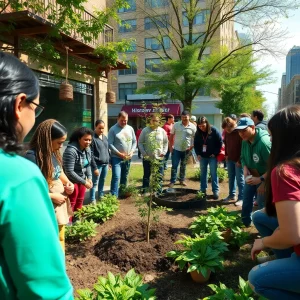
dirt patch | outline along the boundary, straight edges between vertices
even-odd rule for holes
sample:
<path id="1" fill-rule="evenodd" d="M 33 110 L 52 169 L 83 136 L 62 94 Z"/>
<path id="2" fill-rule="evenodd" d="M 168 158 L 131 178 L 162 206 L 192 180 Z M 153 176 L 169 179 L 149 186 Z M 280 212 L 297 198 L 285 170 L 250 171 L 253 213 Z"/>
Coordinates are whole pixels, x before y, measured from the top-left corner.
<path id="1" fill-rule="evenodd" d="M 100 241 L 94 247 L 96 256 L 100 259 L 118 267 L 121 271 L 126 272 L 133 268 L 139 273 L 163 271 L 169 270 L 173 263 L 164 255 L 169 251 L 174 249 L 174 243 L 178 237 L 173 228 L 163 224 L 156 224 L 150 232 L 150 241 L 148 244 L 145 240 L 146 225 L 140 223 L 136 223 L 124 228 L 125 227 L 119 228 L 104 235 Z"/>
<path id="2" fill-rule="evenodd" d="M 200 200 L 196 198 L 196 192 L 186 192 L 188 193 L 181 192 L 177 192 L 175 193 L 167 193 L 160 196 L 158 197 L 160 198 L 167 201 L 175 201 L 182 202 L 193 201 Z"/>

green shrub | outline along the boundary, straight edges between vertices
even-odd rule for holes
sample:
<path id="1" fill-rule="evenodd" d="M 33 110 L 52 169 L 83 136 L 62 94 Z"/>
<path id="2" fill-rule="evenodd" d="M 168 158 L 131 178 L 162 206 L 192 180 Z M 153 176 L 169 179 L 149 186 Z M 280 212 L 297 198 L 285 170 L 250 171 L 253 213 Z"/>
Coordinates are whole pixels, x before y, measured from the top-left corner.
<path id="1" fill-rule="evenodd" d="M 223 181 L 228 178 L 228 172 L 223 168 L 218 168 L 217 171 L 217 175 L 220 181 Z"/>
<path id="2" fill-rule="evenodd" d="M 143 283 L 142 276 L 135 273 L 134 269 L 131 269 L 125 276 L 123 279 L 121 275 L 116 275 L 116 276 L 109 272 L 108 273 L 107 277 L 99 277 L 97 282 L 94 286 L 93 290 L 87 289 L 77 290 L 79 297 L 75 298 L 75 300 L 96 300 L 100 299 L 121 300 L 155 300 L 155 289 L 149 289 L 149 285 Z"/>
<path id="3" fill-rule="evenodd" d="M 116 196 L 109 194 L 101 198 L 101 201 L 97 202 L 97 204 L 95 205 L 90 205 L 84 206 L 79 210 L 75 213 L 75 215 L 78 219 L 83 220 L 88 220 L 88 221 L 92 220 L 97 223 L 101 223 L 104 222 L 114 216 L 119 209 L 119 202 Z"/>
<path id="4" fill-rule="evenodd" d="M 82 241 L 90 238 L 96 235 L 97 233 L 96 229 L 97 225 L 94 221 L 90 220 L 92 221 L 82 220 L 84 221 L 79 221 L 75 222 L 72 226 L 67 226 L 66 229 L 65 236 L 66 240 L 75 242 L 78 241 Z"/>
<path id="5" fill-rule="evenodd" d="M 197 168 L 194 173 L 192 177 L 190 178 L 193 180 L 200 180 L 200 176 L 201 172 L 200 174 L 200 168 Z"/>

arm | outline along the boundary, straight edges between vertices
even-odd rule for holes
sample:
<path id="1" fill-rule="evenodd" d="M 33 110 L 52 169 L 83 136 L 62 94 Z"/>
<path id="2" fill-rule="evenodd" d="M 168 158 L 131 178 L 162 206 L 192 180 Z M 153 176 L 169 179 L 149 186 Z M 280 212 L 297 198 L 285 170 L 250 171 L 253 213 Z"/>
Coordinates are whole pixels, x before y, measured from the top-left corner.
<path id="1" fill-rule="evenodd" d="M 135 133 L 133 128 L 131 126 L 132 132 L 132 142 L 131 153 L 133 154 L 135 149 L 137 148 L 137 141 Z"/>
<path id="2" fill-rule="evenodd" d="M 197 156 L 201 156 L 202 152 L 201 146 L 202 148 L 202 143 L 200 137 L 201 136 L 197 133 L 196 132 L 194 139 L 194 146 L 195 152 Z"/>
<path id="3" fill-rule="evenodd" d="M 63 184 L 64 185 L 66 194 L 70 195 L 71 194 L 73 193 L 74 189 L 74 184 L 70 182 L 66 175 L 65 174 L 63 170 L 61 170 L 61 174 L 59 178 Z"/>
<path id="4" fill-rule="evenodd" d="M 168 137 L 165 131 L 164 130 L 162 131 L 163 137 L 163 153 L 161 154 L 165 155 L 166 154 L 168 150 L 168 146 L 169 142 Z"/>
<path id="5" fill-rule="evenodd" d="M 220 133 L 217 129 L 215 129 L 215 133 L 216 149 L 215 154 L 214 152 L 215 157 L 218 156 L 219 152 L 220 153 L 222 146 L 223 142 L 222 137 Z"/>
<path id="6" fill-rule="evenodd" d="M 108 140 L 109 148 L 112 153 L 117 155 L 118 156 L 123 159 L 126 157 L 126 154 L 122 153 L 119 152 L 114 145 L 115 139 L 115 133 L 113 129 L 113 127 L 109 130 L 108 135 Z"/>
<path id="7" fill-rule="evenodd" d="M 145 148 L 144 146 L 146 141 L 145 139 L 146 133 L 145 135 L 146 128 L 144 128 L 141 133 L 138 141 L 138 146 L 140 151 L 143 156 L 147 156 L 147 152 L 146 154 Z"/>
<path id="8" fill-rule="evenodd" d="M 2 240 L 1 245 L 7 266 L 19 299 L 23 300 L 32 299 L 73 299 L 73 291 L 65 269 L 65 265 L 64 256 L 58 238 L 58 232 L 56 219 L 54 213 L 53 206 L 48 195 L 48 187 L 44 179 L 37 175 L 35 177 L 31 177 L 26 181 L 11 189 L 5 200 L 1 199 L 1 231 Z M 13 210 L 13 214 L 9 213 Z"/>
<path id="9" fill-rule="evenodd" d="M 251 253 L 253 260 L 258 252 L 262 250 L 266 247 L 276 249 L 285 249 L 300 244 L 300 201 L 280 201 L 275 203 L 277 215 L 279 226 L 277 230 L 275 230 L 271 236 L 264 237 L 263 239 L 256 239 L 253 246 Z"/>
<path id="10" fill-rule="evenodd" d="M 63 164 L 65 173 L 70 180 L 74 183 L 80 183 L 84 185 L 86 184 L 85 180 L 75 173 L 74 169 L 76 158 L 76 153 L 72 151 L 68 150 L 68 148 L 67 148 L 64 153 L 63 156 Z"/>

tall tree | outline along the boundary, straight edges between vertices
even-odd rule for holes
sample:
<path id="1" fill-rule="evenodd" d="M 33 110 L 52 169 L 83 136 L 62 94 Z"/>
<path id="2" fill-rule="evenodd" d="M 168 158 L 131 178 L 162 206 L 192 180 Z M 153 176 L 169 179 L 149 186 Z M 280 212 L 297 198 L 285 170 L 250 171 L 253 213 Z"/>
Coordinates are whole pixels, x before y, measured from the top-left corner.
<path id="1" fill-rule="evenodd" d="M 278 29 L 277 22 L 281 17 L 286 17 L 289 10 L 297 8 L 299 1 L 295 0 L 240 0 L 208 0 L 204 2 L 200 0 L 146 0 L 144 5 L 137 6 L 137 14 L 142 11 L 151 22 L 151 30 L 147 34 L 157 41 L 159 51 L 143 45 L 137 45 L 143 51 L 151 51 L 163 60 L 161 67 L 165 72 L 161 74 L 146 73 L 142 79 L 156 81 L 151 85 L 141 90 L 141 92 L 147 91 L 151 92 L 158 88 L 162 93 L 167 92 L 174 98 L 181 100 L 186 109 L 190 109 L 194 99 L 201 89 L 209 87 L 210 83 L 214 82 L 218 73 L 223 68 L 233 59 L 240 55 L 243 49 L 251 47 L 252 52 L 272 53 L 274 56 L 278 51 L 278 44 L 285 39 L 285 31 Z M 237 41 L 234 30 L 234 22 L 239 23 L 248 37 Z M 207 55 L 220 52 L 224 54 L 212 65 L 205 62 Z M 171 50 L 166 46 L 167 38 L 170 42 Z M 221 52 L 222 46 L 227 46 L 227 51 Z"/>

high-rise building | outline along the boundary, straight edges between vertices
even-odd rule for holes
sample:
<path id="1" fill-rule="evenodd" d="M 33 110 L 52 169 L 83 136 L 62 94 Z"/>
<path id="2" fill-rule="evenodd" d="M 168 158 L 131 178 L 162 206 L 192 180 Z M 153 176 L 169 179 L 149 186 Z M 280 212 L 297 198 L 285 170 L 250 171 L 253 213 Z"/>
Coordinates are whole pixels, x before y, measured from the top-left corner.
<path id="1" fill-rule="evenodd" d="M 294 75 L 299 75 L 300 73 L 300 46 L 294 46 L 294 47 L 290 49 L 286 57 L 286 86 L 290 83 Z"/>
<path id="2" fill-rule="evenodd" d="M 129 0 L 130 8 L 119 10 L 119 16 L 122 21 L 121 25 L 115 25 L 116 28 L 115 33 L 116 39 L 126 39 L 135 38 L 137 42 L 132 45 L 132 49 L 125 54 L 129 61 L 132 57 L 137 57 L 137 63 L 130 63 L 130 68 L 125 70 L 120 70 L 113 73 L 112 88 L 115 91 L 117 100 L 115 104 L 108 105 L 108 121 L 110 126 L 116 122 L 116 117 L 120 110 L 125 110 L 129 115 L 129 121 L 132 126 L 136 128 L 143 124 L 144 114 L 144 108 L 141 107 L 142 102 L 147 102 L 146 110 L 151 112 L 151 103 L 160 101 L 159 96 L 152 94 L 136 94 L 136 90 L 152 82 L 143 81 L 140 77 L 148 70 L 155 72 L 161 72 L 161 58 L 166 57 L 166 53 L 174 58 L 178 57 L 178 53 L 174 44 L 178 40 L 188 38 L 189 30 L 189 26 L 183 3 L 188 3 L 190 0 L 182 0 L 181 9 L 176 15 L 170 0 Z M 222 117 L 222 111 L 214 106 L 219 100 L 218 96 L 202 88 L 192 103 L 192 114 L 196 116 L 205 115 L 212 124 L 220 128 Z M 206 47 L 204 55 L 209 55 L 212 49 L 219 49 L 223 46 L 227 46 L 229 50 L 236 46 L 237 37 L 234 28 L 233 22 L 225 22 L 215 33 L 209 47 Z M 206 29 L 206 19 L 210 16 L 209 5 L 209 1 L 198 1 L 199 11 L 194 20 L 192 40 L 196 43 L 202 43 L 203 39 L 203 33 Z M 183 109 L 180 99 L 176 100 L 166 99 L 165 114 L 170 113 L 178 117 Z M 162 36 L 162 42 L 158 42 L 158 36 Z M 167 34 L 160 34 L 164 32 Z"/>

